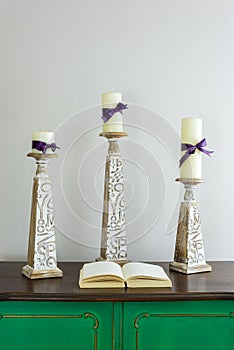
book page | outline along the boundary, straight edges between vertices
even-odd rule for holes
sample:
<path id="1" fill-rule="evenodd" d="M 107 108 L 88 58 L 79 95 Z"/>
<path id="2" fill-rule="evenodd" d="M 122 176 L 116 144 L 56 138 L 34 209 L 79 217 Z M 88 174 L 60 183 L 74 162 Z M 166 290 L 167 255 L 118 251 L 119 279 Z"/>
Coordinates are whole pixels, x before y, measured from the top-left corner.
<path id="1" fill-rule="evenodd" d="M 84 264 L 82 270 L 82 280 L 84 280 L 92 277 L 113 275 L 116 276 L 124 280 L 121 267 L 116 263 L 112 262 L 105 261 L 98 262 L 88 263 Z"/>
<path id="2" fill-rule="evenodd" d="M 132 262 L 125 264 L 122 268 L 123 274 L 126 281 L 135 277 L 151 278 L 163 280 L 167 280 L 169 279 L 163 268 L 157 265 L 150 264 L 137 262 Z"/>

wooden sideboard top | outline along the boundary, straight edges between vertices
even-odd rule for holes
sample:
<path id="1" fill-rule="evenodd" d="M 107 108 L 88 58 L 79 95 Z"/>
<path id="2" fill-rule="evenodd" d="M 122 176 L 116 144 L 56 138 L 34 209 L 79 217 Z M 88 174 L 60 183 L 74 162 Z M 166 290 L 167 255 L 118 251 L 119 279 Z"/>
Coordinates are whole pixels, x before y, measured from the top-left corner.
<path id="1" fill-rule="evenodd" d="M 63 270 L 64 274 L 63 278 L 56 278 L 36 280 L 30 280 L 21 274 L 21 269 L 25 264 L 22 262 L 0 262 L 0 301 L 14 300 L 35 301 L 74 301 L 78 302 L 109 301 L 166 301 L 189 300 L 234 300 L 234 261 L 232 262 L 211 262 L 212 272 L 194 274 L 189 276 L 173 271 L 169 272 L 169 263 L 156 263 L 165 269 L 172 281 L 173 285 L 172 289 L 166 288 L 102 289 L 80 289 L 78 284 L 79 272 L 83 262 L 69 262 L 59 263 L 58 266 Z"/>

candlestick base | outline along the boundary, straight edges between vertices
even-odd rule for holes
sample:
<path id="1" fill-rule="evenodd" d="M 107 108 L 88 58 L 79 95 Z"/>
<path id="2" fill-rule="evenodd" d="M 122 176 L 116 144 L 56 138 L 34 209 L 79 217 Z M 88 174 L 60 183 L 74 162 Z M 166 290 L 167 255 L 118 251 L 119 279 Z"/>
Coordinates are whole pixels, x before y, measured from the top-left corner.
<path id="1" fill-rule="evenodd" d="M 104 257 L 101 256 L 97 258 L 96 261 L 105 261 L 112 262 L 116 262 L 121 266 L 122 266 L 127 263 L 130 262 L 128 259 L 120 260 L 112 259 L 114 260 L 110 259 L 107 259 Z"/>
<path id="2" fill-rule="evenodd" d="M 184 202 L 181 202 L 176 241 L 174 258 L 174 262 L 170 264 L 170 269 L 186 274 L 190 274 L 202 272 L 207 272 L 212 270 L 212 267 L 206 263 L 205 258 L 204 248 L 201 223 L 198 203 L 196 199 L 196 189 L 197 185 L 204 182 L 203 179 L 189 179 L 181 178 L 175 180 L 184 183 L 185 189 Z"/>
<path id="3" fill-rule="evenodd" d="M 22 274 L 29 278 L 30 279 L 37 279 L 48 278 L 61 277 L 63 276 L 63 272 L 59 268 L 43 270 L 36 270 L 31 267 L 32 266 L 26 265 L 22 268 Z"/>
<path id="4" fill-rule="evenodd" d="M 57 266 L 56 250 L 53 208 L 52 190 L 51 189 L 52 185 L 49 176 L 48 169 L 49 159 L 57 157 L 57 154 L 42 154 L 31 152 L 26 155 L 35 159 L 37 166 L 36 173 L 33 180 L 32 202 L 31 211 L 30 227 L 28 247 L 27 265 L 22 268 L 22 274 L 31 279 L 36 279 L 56 277 L 62 277 L 63 273 Z"/>
<path id="5" fill-rule="evenodd" d="M 189 264 L 183 263 L 174 262 L 170 264 L 170 270 L 172 270 L 186 274 L 191 274 L 203 272 L 208 272 L 212 271 L 212 267 L 208 264 L 207 263 L 203 265 L 201 265 L 191 267 L 187 265 Z"/>
<path id="6" fill-rule="evenodd" d="M 104 187 L 104 198 L 102 224 L 102 235 L 100 256 L 96 261 L 113 261 L 122 265 L 128 261 L 127 254 L 126 240 L 125 219 L 124 191 L 123 170 L 123 165 L 118 144 L 117 139 L 121 137 L 127 136 L 127 133 L 121 132 L 102 133 L 99 135 L 107 138 L 109 145 L 108 154 L 106 158 L 105 178 Z"/>

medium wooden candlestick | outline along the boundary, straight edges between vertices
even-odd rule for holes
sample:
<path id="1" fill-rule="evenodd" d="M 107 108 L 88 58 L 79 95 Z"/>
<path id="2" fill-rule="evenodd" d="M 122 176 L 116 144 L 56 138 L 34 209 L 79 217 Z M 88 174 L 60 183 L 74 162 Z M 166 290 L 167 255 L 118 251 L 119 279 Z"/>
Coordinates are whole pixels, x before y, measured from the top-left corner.
<path id="1" fill-rule="evenodd" d="M 107 133 L 102 133 L 98 136 L 103 136 L 107 138 L 109 145 L 108 154 L 106 158 L 105 178 L 104 189 L 104 198 L 102 224 L 102 235 L 100 257 L 96 260 L 104 260 L 113 261 L 122 264 L 128 262 L 127 255 L 125 220 L 124 190 L 123 169 L 123 165 L 117 139 L 128 135 L 124 132 L 109 132 Z"/>
<path id="2" fill-rule="evenodd" d="M 181 178 L 176 180 L 183 183 L 185 187 L 185 191 L 184 200 L 181 204 L 180 208 L 179 221 L 177 229 L 176 245 L 175 246 L 174 262 L 170 264 L 170 269 L 186 274 L 211 271 L 212 267 L 206 263 L 205 257 L 203 240 L 201 223 L 199 209 L 199 205 L 196 199 L 196 188 L 198 184 L 203 183 L 203 179 L 191 179 Z"/>
<path id="3" fill-rule="evenodd" d="M 51 183 L 48 172 L 48 166 L 50 158 L 56 158 L 57 154 L 48 154 L 30 153 L 26 156 L 35 158 L 37 166 L 36 175 L 34 176 L 32 196 L 31 216 L 28 249 L 27 265 L 22 268 L 22 274 L 31 279 L 37 279 L 55 277 L 62 277 L 63 273 L 57 266 L 56 252 L 55 235 L 54 224 L 53 203 L 51 187 Z"/>

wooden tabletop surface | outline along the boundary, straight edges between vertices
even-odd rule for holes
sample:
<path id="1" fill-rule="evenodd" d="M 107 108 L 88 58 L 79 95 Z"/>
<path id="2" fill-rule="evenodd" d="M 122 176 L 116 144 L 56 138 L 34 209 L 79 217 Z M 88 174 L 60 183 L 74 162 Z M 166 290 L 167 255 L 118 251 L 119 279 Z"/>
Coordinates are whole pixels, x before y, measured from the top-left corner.
<path id="1" fill-rule="evenodd" d="M 173 286 L 172 288 L 142 288 L 110 289 L 80 289 L 78 282 L 80 269 L 84 263 L 78 262 L 69 262 L 59 263 L 58 266 L 63 270 L 64 274 L 63 278 L 56 278 L 36 280 L 30 280 L 21 274 L 21 268 L 26 264 L 22 262 L 0 262 L 0 301 L 7 300 L 24 300 L 47 301 L 74 301 L 78 302 L 109 301 L 154 301 L 187 300 L 234 300 L 234 262 L 211 262 L 212 272 L 194 274 L 188 276 L 177 272 L 169 271 L 169 263 L 156 263 L 163 267 L 171 279 Z"/>

